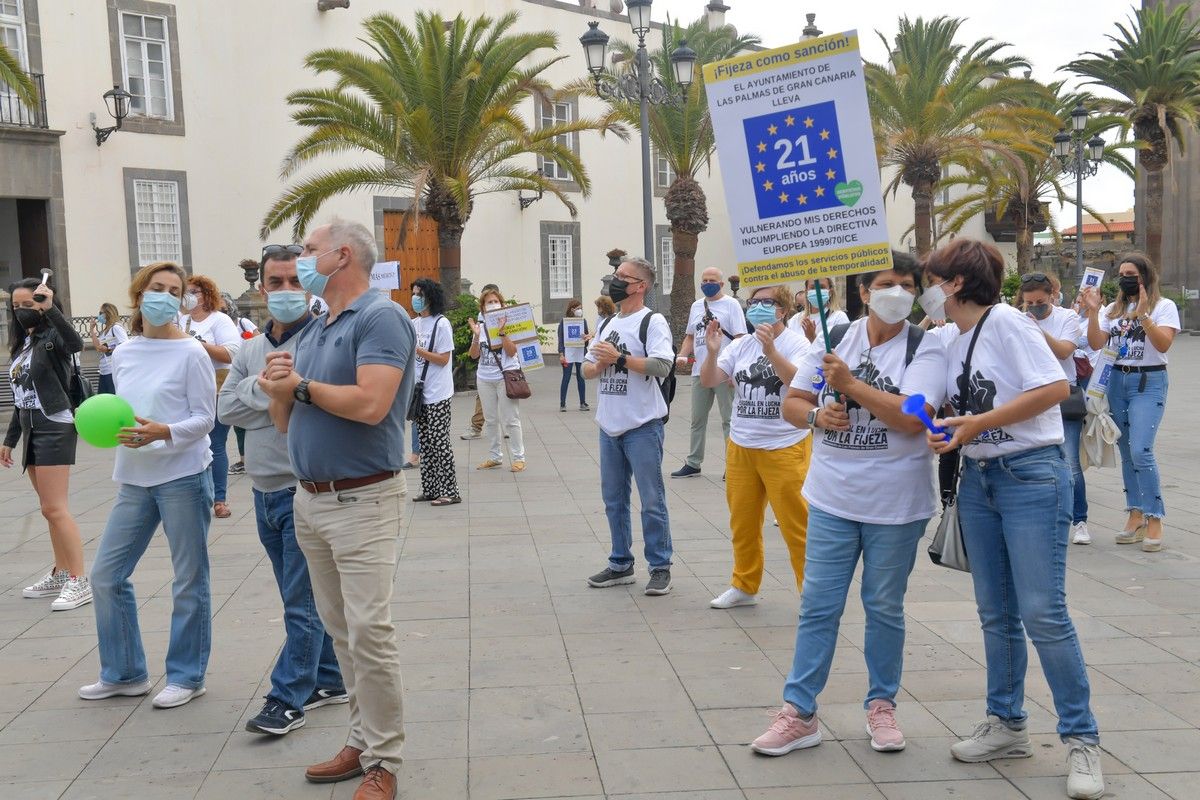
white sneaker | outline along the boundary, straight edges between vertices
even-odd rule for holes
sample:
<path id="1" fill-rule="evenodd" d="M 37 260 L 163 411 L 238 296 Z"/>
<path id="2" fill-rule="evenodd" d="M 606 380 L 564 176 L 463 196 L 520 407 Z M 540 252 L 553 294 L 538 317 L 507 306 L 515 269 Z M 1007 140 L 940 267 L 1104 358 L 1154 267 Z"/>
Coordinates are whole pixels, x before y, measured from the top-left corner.
<path id="1" fill-rule="evenodd" d="M 68 570 L 56 571 L 52 568 L 44 577 L 34 584 L 24 588 L 22 594 L 24 598 L 57 597 L 70 578 Z"/>
<path id="2" fill-rule="evenodd" d="M 163 709 L 181 706 L 206 693 L 205 687 L 190 688 L 175 684 L 169 684 L 156 695 L 152 702 L 154 707 Z"/>
<path id="3" fill-rule="evenodd" d="M 1088 529 L 1086 520 L 1073 524 L 1071 528 L 1073 544 L 1086 545 L 1091 543 L 1092 539 Z"/>
<path id="4" fill-rule="evenodd" d="M 148 680 L 127 684 L 119 684 L 109 683 L 102 680 L 96 683 L 80 687 L 77 695 L 84 700 L 99 700 L 119 696 L 128 696 L 133 697 L 145 695 L 150 691 L 151 685 Z"/>
<path id="5" fill-rule="evenodd" d="M 82 576 L 69 579 L 56 599 L 51 604 L 52 611 L 72 610 L 92 602 L 93 598 L 89 580 L 86 576 Z"/>
<path id="6" fill-rule="evenodd" d="M 951 747 L 951 752 L 954 758 L 964 763 L 980 763 L 995 759 L 1026 758 L 1032 756 L 1032 748 L 1027 730 L 1012 730 L 998 717 L 991 715 L 977 725 L 971 737 L 955 743 Z"/>
<path id="7" fill-rule="evenodd" d="M 1098 745 L 1086 743 L 1076 738 L 1068 738 L 1066 741 L 1069 747 L 1068 762 L 1069 772 L 1067 780 L 1067 796 L 1081 800 L 1095 800 L 1104 794 L 1105 789 L 1100 762 L 1100 750 Z"/>
<path id="8" fill-rule="evenodd" d="M 734 587 L 731 587 L 710 602 L 710 607 L 716 609 L 727 609 L 740 606 L 751 606 L 757 604 L 757 597 L 744 592 Z"/>

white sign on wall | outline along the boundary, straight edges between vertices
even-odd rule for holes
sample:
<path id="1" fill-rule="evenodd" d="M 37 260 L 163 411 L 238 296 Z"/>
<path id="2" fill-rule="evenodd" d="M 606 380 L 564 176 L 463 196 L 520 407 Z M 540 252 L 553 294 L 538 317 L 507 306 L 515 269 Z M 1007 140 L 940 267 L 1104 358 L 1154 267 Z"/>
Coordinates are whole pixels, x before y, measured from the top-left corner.
<path id="1" fill-rule="evenodd" d="M 378 289 L 386 294 L 393 290 L 398 290 L 400 286 L 400 269 L 398 261 L 387 261 L 374 264 L 371 271 L 370 282 L 371 288 Z"/>

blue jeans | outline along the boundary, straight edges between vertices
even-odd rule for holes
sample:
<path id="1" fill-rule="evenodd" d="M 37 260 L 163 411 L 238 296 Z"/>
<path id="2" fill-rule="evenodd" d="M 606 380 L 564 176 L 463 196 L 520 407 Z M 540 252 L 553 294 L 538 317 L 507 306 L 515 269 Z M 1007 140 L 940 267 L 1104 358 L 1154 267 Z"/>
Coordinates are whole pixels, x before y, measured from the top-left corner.
<path id="1" fill-rule="evenodd" d="M 1123 435 L 1117 442 L 1121 458 L 1126 510 L 1136 510 L 1148 517 L 1164 518 L 1165 514 L 1158 467 L 1154 453 L 1155 438 L 1164 413 L 1169 381 L 1166 371 L 1127 374 L 1113 368 L 1108 387 L 1108 398 L 1111 416 Z"/>
<path id="2" fill-rule="evenodd" d="M 98 374 L 98 394 L 115 394 L 115 385 L 113 377 L 111 374 Z"/>
<path id="3" fill-rule="evenodd" d="M 560 407 L 565 406 L 572 372 L 574 372 L 576 377 L 576 381 L 580 404 L 583 405 L 586 401 L 586 395 L 585 382 L 582 373 L 582 363 L 569 363 L 563 367 L 563 374 L 560 386 Z"/>
<path id="4" fill-rule="evenodd" d="M 998 717 L 1014 728 L 1025 727 L 1024 682 L 1028 664 L 1025 632 L 1035 645 L 1059 718 L 1057 729 L 1060 737 L 1074 736 L 1098 742 L 1097 723 L 1090 709 L 1090 687 L 1076 631 L 1068 614 L 1065 593 L 1065 572 L 1072 493 L 1069 468 L 1059 446 L 1047 446 L 984 461 L 964 457 L 958 496 L 959 517 L 969 560 L 984 641 L 987 670 L 987 713 Z"/>
<path id="5" fill-rule="evenodd" d="M 817 711 L 816 699 L 826 684 L 834 656 L 841 616 L 860 555 L 863 563 L 861 597 L 866 616 L 864 648 L 869 687 L 864 705 L 879 698 L 893 703 L 900 686 L 905 638 L 903 607 L 908 578 L 915 563 L 917 548 L 929 519 L 894 526 L 864 523 L 835 516 L 809 505 L 803 594 L 793 662 L 784 690 L 784 699 L 807 717 Z"/>
<path id="6" fill-rule="evenodd" d="M 211 471 L 205 471 L 147 488 L 121 483 L 95 558 L 91 578 L 97 627 L 101 681 L 117 684 L 137 683 L 149 678 L 138 620 L 137 604 L 130 578 L 160 522 L 169 545 L 174 577 L 172 586 L 173 606 L 166 662 L 166 682 L 194 689 L 203 685 L 211 644 L 211 606 L 207 539 L 213 504 Z"/>
<path id="7" fill-rule="evenodd" d="M 1086 482 L 1080 462 L 1080 453 L 1082 432 L 1086 420 L 1068 421 L 1064 419 L 1064 449 L 1066 458 L 1072 474 L 1073 486 L 1072 524 L 1088 521 L 1088 504 L 1086 490 Z M 1087 385 L 1090 379 L 1077 379 L 1076 384 L 1086 391 Z"/>
<path id="8" fill-rule="evenodd" d="M 318 615 L 309 576 L 307 562 L 296 541 L 293 512 L 293 500 L 296 489 L 292 487 L 267 494 L 253 489 L 256 519 L 259 537 L 270 560 L 283 603 L 286 640 L 271 676 L 272 689 L 269 696 L 294 709 L 301 709 L 316 688 L 342 690 L 343 682 L 331 639 L 325 630 Z"/>
<path id="9" fill-rule="evenodd" d="M 213 502 L 225 502 L 227 497 L 228 470 L 229 464 L 227 450 L 227 441 L 230 427 L 216 420 L 212 429 L 209 434 L 212 457 L 211 465 L 213 489 Z"/>
<path id="10" fill-rule="evenodd" d="M 418 430 L 418 426 L 416 422 L 411 422 L 411 453 L 418 456 L 421 452 L 420 439 Z"/>
<path id="11" fill-rule="evenodd" d="M 662 472 L 664 425 L 660 419 L 613 437 L 600 430 L 600 455 L 601 489 L 612 541 L 609 569 L 623 571 L 633 567 L 631 513 L 631 479 L 636 480 L 642 508 L 641 515 L 645 557 L 650 569 L 669 568 L 673 552 Z"/>

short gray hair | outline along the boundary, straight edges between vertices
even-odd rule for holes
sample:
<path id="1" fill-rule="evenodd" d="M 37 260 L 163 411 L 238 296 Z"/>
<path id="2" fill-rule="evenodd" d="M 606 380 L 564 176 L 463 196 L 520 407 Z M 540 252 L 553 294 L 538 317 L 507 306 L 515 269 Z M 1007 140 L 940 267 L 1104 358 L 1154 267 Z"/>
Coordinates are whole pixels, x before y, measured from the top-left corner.
<path id="1" fill-rule="evenodd" d="M 348 246 L 353 254 L 353 258 L 359 262 L 359 267 L 369 273 L 378 259 L 378 252 L 374 235 L 365 225 L 335 217 L 328 224 L 331 246 L 335 247 Z"/>
<path id="2" fill-rule="evenodd" d="M 645 258 L 639 257 L 623 257 L 621 263 L 634 265 L 642 271 L 649 286 L 654 286 L 656 282 L 656 271 L 653 264 Z"/>

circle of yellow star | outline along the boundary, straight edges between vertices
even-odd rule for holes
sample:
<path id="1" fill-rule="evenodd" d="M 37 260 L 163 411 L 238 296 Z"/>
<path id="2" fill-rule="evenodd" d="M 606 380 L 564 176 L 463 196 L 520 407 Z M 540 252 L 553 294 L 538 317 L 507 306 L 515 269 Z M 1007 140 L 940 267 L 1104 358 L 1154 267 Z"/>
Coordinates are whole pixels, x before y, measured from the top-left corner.
<path id="1" fill-rule="evenodd" d="M 828 140 L 830 135 L 829 131 L 825 129 L 821 130 L 819 135 L 822 140 Z"/>
<path id="2" fill-rule="evenodd" d="M 786 192 L 782 192 L 778 195 L 780 203 L 788 203 L 789 196 Z"/>
<path id="3" fill-rule="evenodd" d="M 794 125 L 795 119 L 791 114 L 787 115 L 784 119 L 786 126 L 790 127 Z"/>
<path id="4" fill-rule="evenodd" d="M 807 204 L 807 195 L 802 194 L 798 196 L 798 204 L 803 205 Z"/>
<path id="5" fill-rule="evenodd" d="M 764 172 L 766 168 L 764 162 L 758 162 L 755 166 L 756 171 L 760 173 Z"/>
<path id="6" fill-rule="evenodd" d="M 761 142 L 757 144 L 757 149 L 759 153 L 765 152 L 767 148 L 765 144 L 766 143 Z"/>
<path id="7" fill-rule="evenodd" d="M 810 128 L 814 126 L 815 122 L 812 117 L 807 117 L 804 121 L 805 127 Z"/>
<path id="8" fill-rule="evenodd" d="M 838 155 L 838 151 L 834 148 L 830 148 L 827 152 L 828 158 L 832 159 L 836 159 Z"/>
<path id="9" fill-rule="evenodd" d="M 815 188 L 815 193 L 817 197 L 823 197 L 825 192 L 825 187 L 819 186 Z"/>
<path id="10" fill-rule="evenodd" d="M 826 171 L 826 175 L 827 179 L 832 180 L 836 177 L 836 172 L 832 168 Z"/>
<path id="11" fill-rule="evenodd" d="M 772 124 L 768 128 L 768 133 L 773 136 L 777 134 L 778 130 L 777 126 Z"/>
<path id="12" fill-rule="evenodd" d="M 773 188 L 773 182 L 769 180 L 765 180 L 763 184 L 764 191 L 771 191 Z"/>

